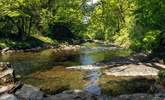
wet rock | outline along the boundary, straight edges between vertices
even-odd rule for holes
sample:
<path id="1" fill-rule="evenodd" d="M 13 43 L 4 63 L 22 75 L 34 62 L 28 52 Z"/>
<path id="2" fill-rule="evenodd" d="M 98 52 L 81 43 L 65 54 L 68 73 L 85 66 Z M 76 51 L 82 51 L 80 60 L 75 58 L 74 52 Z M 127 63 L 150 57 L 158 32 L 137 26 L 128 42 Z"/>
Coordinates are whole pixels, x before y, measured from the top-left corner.
<path id="1" fill-rule="evenodd" d="M 2 94 L 4 95 L 0 95 L 0 100 L 18 100 L 14 95 L 10 94 Z"/>
<path id="2" fill-rule="evenodd" d="M 45 94 L 42 92 L 41 92 L 39 88 L 34 87 L 30 85 L 23 85 L 20 89 L 15 92 L 15 95 L 19 97 L 20 98 L 22 98 L 28 100 L 42 100 L 43 97 L 44 99 Z"/>
<path id="3" fill-rule="evenodd" d="M 71 91 L 66 91 L 62 93 L 48 97 L 44 100 L 97 100 L 97 97 L 89 93 L 81 91 L 76 91 L 78 90 L 74 91 L 73 91 L 69 90 Z"/>
<path id="4" fill-rule="evenodd" d="M 101 88 L 95 83 L 89 85 L 83 90 L 91 93 L 92 93 L 96 95 L 101 95 Z"/>

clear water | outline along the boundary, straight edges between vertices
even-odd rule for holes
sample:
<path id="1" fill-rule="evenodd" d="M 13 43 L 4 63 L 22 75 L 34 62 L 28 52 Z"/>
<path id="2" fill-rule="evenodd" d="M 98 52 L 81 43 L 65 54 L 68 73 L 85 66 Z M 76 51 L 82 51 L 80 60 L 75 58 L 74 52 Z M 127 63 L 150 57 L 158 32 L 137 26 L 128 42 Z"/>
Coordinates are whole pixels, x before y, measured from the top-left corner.
<path id="1" fill-rule="evenodd" d="M 45 71 L 57 66 L 61 65 L 66 67 L 80 65 L 89 65 L 94 64 L 101 61 L 108 59 L 115 56 L 124 56 L 128 54 L 128 51 L 124 50 L 118 50 L 114 49 L 114 47 L 110 45 L 101 44 L 97 43 L 86 43 L 82 45 L 82 47 L 79 52 L 73 53 L 72 54 L 61 52 L 63 53 L 58 53 L 54 52 L 54 49 L 49 49 L 37 52 L 33 52 L 15 53 L 11 53 L 0 55 L 0 61 L 4 61 L 11 62 L 12 66 L 13 65 L 16 72 L 16 74 L 18 74 L 23 76 L 27 76 L 38 71 Z M 89 79 L 90 82 L 89 83 L 85 88 L 85 90 L 96 94 L 98 95 L 101 94 L 101 90 L 97 84 L 96 85 L 98 78 L 99 80 L 100 72 L 97 70 L 93 70 L 88 74 L 92 76 Z"/>

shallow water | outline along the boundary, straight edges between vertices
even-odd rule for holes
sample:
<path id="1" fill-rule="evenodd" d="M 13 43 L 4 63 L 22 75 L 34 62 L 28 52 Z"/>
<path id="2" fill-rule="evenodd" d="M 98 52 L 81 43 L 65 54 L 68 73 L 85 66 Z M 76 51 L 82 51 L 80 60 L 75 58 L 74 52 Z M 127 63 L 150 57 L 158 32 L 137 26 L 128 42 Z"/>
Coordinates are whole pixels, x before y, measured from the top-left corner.
<path id="1" fill-rule="evenodd" d="M 24 77 L 25 77 L 39 71 L 45 71 L 57 66 L 61 66 L 65 67 L 83 65 L 89 65 L 94 64 L 101 61 L 111 58 L 115 56 L 125 56 L 129 54 L 127 50 L 115 49 L 117 48 L 111 45 L 108 45 L 96 43 L 84 43 L 86 44 L 82 44 L 82 47 L 79 52 L 71 53 L 73 54 L 67 53 L 60 53 L 54 52 L 54 49 L 49 49 L 37 52 L 33 52 L 15 53 L 11 53 L 0 55 L 0 61 L 6 61 L 11 62 L 12 66 L 13 65 L 16 72 L 16 74 L 18 74 Z M 94 93 L 98 95 L 101 94 L 101 90 L 97 83 L 98 78 L 99 80 L 100 75 L 100 71 L 98 70 L 91 70 L 88 74 L 92 76 L 88 79 L 90 82 L 85 88 L 84 90 Z"/>

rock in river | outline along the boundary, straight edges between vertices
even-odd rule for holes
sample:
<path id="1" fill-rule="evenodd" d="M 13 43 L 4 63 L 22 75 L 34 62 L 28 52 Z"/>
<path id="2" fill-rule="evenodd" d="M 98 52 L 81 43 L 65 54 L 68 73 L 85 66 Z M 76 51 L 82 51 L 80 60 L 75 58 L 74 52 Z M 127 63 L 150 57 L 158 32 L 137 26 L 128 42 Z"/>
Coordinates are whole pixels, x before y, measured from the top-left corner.
<path id="1" fill-rule="evenodd" d="M 4 94 L 0 96 L 0 100 L 18 100 L 14 95 L 10 94 Z"/>
<path id="2" fill-rule="evenodd" d="M 119 76 L 156 76 L 158 74 L 159 70 L 157 69 L 144 64 L 127 64 L 129 65 L 124 65 L 116 67 L 110 68 L 107 70 L 105 72 L 106 75 Z"/>
<path id="3" fill-rule="evenodd" d="M 19 97 L 20 98 L 27 100 L 42 100 L 43 97 L 44 99 L 44 93 L 40 91 L 40 89 L 36 87 L 30 86 L 32 85 L 25 85 L 27 84 L 23 85 L 20 89 L 15 92 L 15 95 Z"/>

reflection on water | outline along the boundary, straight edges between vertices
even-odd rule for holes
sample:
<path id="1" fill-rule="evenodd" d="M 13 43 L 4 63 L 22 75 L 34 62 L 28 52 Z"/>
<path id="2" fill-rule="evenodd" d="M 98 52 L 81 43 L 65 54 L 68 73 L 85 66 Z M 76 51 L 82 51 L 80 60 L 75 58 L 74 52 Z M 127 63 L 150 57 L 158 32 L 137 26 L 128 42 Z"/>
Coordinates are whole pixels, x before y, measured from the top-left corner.
<path id="1" fill-rule="evenodd" d="M 79 63 L 80 62 L 76 60 L 80 58 L 76 55 L 76 56 L 71 55 L 61 56 L 61 54 L 57 53 L 55 53 L 53 49 L 47 49 L 49 50 L 45 50 L 38 52 L 32 52 L 16 53 L 11 53 L 0 55 L 0 61 L 8 61 L 12 63 L 14 67 L 17 74 L 24 75 L 30 74 L 36 71 L 42 70 L 46 70 L 58 65 L 62 65 L 66 66 L 71 65 L 78 65 Z"/>
<path id="2" fill-rule="evenodd" d="M 16 73 L 23 75 L 24 75 L 30 74 L 36 71 L 42 70 L 46 70 L 56 66 L 61 65 L 68 67 L 68 66 L 77 65 L 84 65 L 93 64 L 100 61 L 107 59 L 113 56 L 118 55 L 119 52 L 114 51 L 105 49 L 105 50 L 99 48 L 111 48 L 106 45 L 99 44 L 93 43 L 85 43 L 84 45 L 83 43 L 83 48 L 80 49 L 80 52 L 73 55 L 74 54 L 70 55 L 69 56 L 67 52 L 66 54 L 68 55 L 64 55 L 65 53 L 60 53 L 54 52 L 54 50 L 53 49 L 49 49 L 38 52 L 33 52 L 15 53 L 11 53 L 0 55 L 0 61 L 8 61 L 12 63 L 13 64 L 16 71 Z M 96 49 L 93 49 L 94 48 Z"/>

